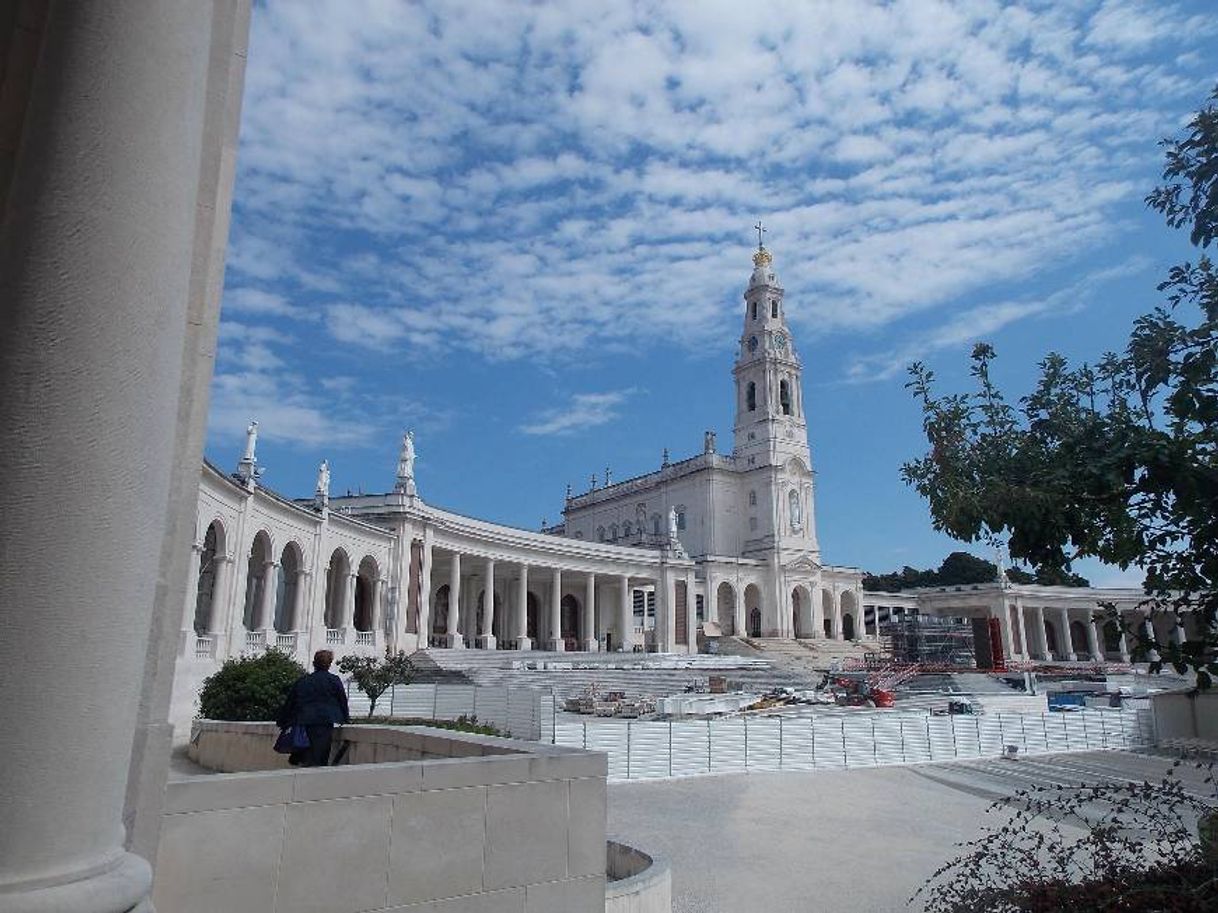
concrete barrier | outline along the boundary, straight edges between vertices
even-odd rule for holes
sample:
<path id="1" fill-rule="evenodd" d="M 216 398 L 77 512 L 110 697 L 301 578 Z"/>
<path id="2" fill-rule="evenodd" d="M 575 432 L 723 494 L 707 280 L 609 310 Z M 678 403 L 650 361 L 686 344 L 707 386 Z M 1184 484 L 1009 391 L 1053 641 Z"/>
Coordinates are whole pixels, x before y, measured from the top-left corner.
<path id="1" fill-rule="evenodd" d="M 1201 692 L 1172 692 L 1156 694 L 1151 697 L 1159 743 L 1181 740 L 1193 740 L 1218 745 L 1218 691 Z"/>
<path id="2" fill-rule="evenodd" d="M 607 843 L 606 868 L 605 913 L 671 913 L 671 869 L 667 860 L 649 855 L 635 848 L 610 839 Z"/>
<path id="3" fill-rule="evenodd" d="M 511 910 L 523 913 L 599 913 L 606 908 L 605 865 L 606 756 L 555 746 L 416 727 L 353 726 L 344 728 L 355 759 L 380 762 L 307 769 L 277 769 L 282 759 L 269 750 L 276 728 L 268 724 L 199 722 L 193 753 L 197 763 L 225 768 L 243 765 L 260 769 L 180 777 L 168 783 L 153 894 L 155 908 L 180 913 L 308 913 L 359 913 L 388 910 L 418 913 Z M 414 752 L 418 759 L 396 760 Z"/>

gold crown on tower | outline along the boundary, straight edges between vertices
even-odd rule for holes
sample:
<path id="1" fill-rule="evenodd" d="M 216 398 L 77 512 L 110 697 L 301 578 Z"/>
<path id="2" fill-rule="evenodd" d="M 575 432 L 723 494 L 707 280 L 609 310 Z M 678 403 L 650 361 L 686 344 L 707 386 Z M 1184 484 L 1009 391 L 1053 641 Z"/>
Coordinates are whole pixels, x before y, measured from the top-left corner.
<path id="1" fill-rule="evenodd" d="M 763 246 L 753 255 L 753 260 L 755 267 L 769 266 L 772 262 L 772 255 Z"/>

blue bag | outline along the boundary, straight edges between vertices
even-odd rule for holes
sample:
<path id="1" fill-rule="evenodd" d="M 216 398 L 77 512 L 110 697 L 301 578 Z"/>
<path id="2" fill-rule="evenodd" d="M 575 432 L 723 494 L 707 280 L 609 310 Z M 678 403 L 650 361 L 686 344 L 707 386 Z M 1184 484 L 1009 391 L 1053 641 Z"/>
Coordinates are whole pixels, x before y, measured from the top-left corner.
<path id="1" fill-rule="evenodd" d="M 295 725 L 282 729 L 273 746 L 275 752 L 284 754 L 288 754 L 309 748 L 310 744 L 305 726 L 300 724 Z"/>

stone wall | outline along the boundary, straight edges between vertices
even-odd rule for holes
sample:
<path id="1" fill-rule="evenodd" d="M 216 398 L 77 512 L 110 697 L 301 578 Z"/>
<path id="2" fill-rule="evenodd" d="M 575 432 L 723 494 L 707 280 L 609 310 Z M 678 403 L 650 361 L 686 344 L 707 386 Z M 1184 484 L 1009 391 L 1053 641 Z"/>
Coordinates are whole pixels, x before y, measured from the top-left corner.
<path id="1" fill-rule="evenodd" d="M 173 781 L 168 785 L 154 892 L 156 908 L 183 913 L 272 913 L 359 913 L 373 911 L 445 913 L 598 913 L 605 907 L 605 756 L 557 747 L 432 730 L 351 726 L 355 756 L 373 758 L 411 751 L 427 752 L 429 759 L 310 769 L 265 770 L 235 774 L 206 774 Z M 199 743 L 269 741 L 273 728 L 263 724 L 203 723 Z"/>
<path id="2" fill-rule="evenodd" d="M 1197 740 L 1218 743 L 1218 692 L 1193 693 L 1176 692 L 1153 695 L 1152 701 L 1158 738 L 1159 742 L 1178 739 Z"/>

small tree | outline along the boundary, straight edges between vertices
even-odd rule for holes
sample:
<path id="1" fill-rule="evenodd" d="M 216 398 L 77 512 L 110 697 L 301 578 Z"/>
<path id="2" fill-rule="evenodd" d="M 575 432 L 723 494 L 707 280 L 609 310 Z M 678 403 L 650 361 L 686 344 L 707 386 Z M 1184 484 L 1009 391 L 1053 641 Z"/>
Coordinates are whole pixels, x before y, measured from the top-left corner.
<path id="1" fill-rule="evenodd" d="M 359 690 L 366 694 L 370 701 L 368 717 L 372 717 L 377 702 L 384 692 L 394 685 L 411 683 L 417 671 L 404 651 L 392 652 L 388 648 L 383 659 L 368 656 L 346 655 L 338 662 L 338 669 L 352 678 Z"/>
<path id="2" fill-rule="evenodd" d="M 978 342 L 972 354 L 976 390 L 970 394 L 937 395 L 932 372 L 921 364 L 912 365 L 910 387 L 921 404 L 930 453 L 903 466 L 903 477 L 927 499 L 935 527 L 963 541 L 1006 539 L 1010 554 L 1048 576 L 1068 572 L 1072 559 L 1091 556 L 1124 569 L 1135 565 L 1145 571 L 1146 607 L 1176 622 L 1191 614 L 1197 622 L 1186 643 L 1146 636 L 1139 625 L 1126 628 L 1138 654 L 1151 660 L 1155 671 L 1166 661 L 1181 672 L 1193 669 L 1202 688 L 1218 674 L 1218 267 L 1203 253 L 1196 262 L 1174 266 L 1160 286 L 1168 301 L 1136 321 L 1124 352 L 1106 354 L 1093 366 L 1071 367 L 1061 355 L 1049 354 L 1041 361 L 1038 386 L 1013 406 L 990 378 L 994 348 Z M 1165 183 L 1146 198 L 1173 228 L 1190 228 L 1190 242 L 1204 250 L 1218 235 L 1218 89 L 1207 106 L 1194 117 L 1181 137 L 1166 142 Z"/>
<path id="3" fill-rule="evenodd" d="M 287 654 L 272 648 L 259 655 L 227 659 L 219 670 L 204 681 L 199 700 L 201 718 L 232 721 L 259 721 L 274 720 L 291 685 L 305 673 L 305 669 Z"/>

